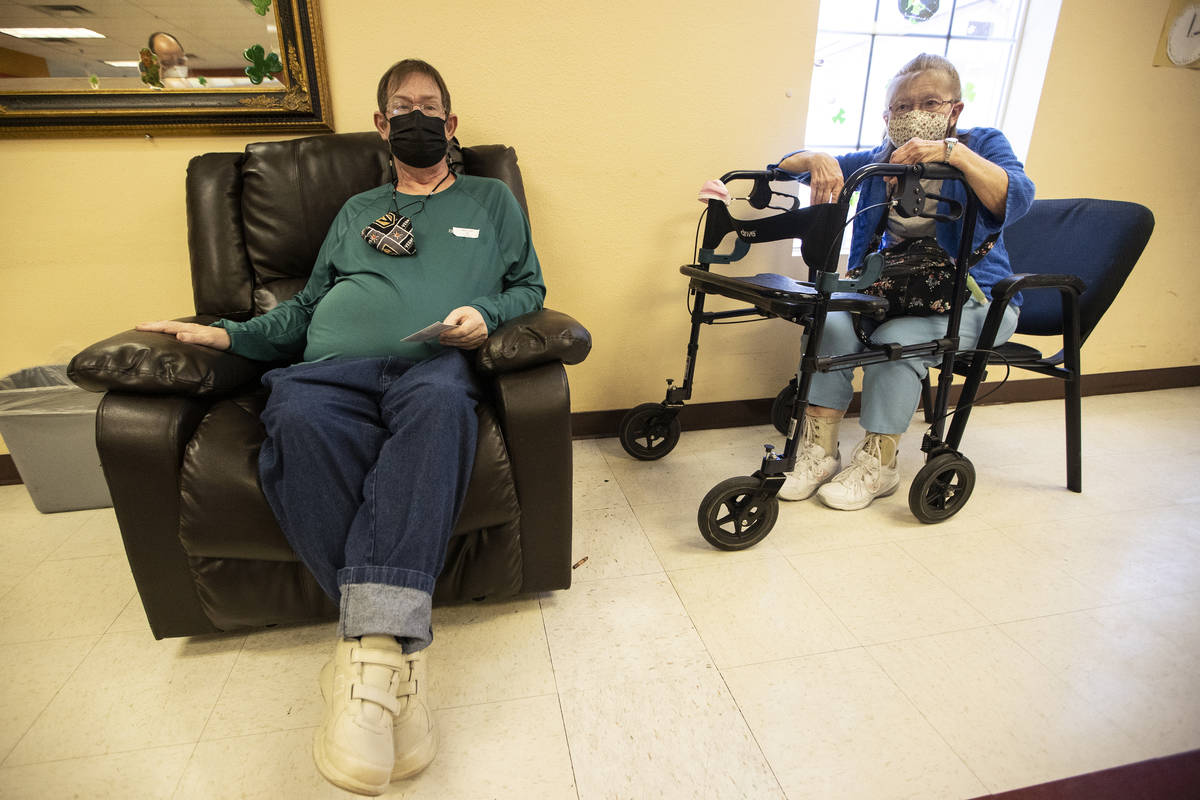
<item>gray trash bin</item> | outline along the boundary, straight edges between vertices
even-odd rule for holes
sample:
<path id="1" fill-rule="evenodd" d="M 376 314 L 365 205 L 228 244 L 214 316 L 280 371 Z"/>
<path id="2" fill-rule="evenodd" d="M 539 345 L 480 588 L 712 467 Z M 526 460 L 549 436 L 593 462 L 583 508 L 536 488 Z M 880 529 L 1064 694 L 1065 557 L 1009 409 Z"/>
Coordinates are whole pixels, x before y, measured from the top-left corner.
<path id="1" fill-rule="evenodd" d="M 85 391 L 69 381 L 65 364 L 27 368 L 0 379 L 0 432 L 36 508 L 43 513 L 112 506 L 111 498 L 103 476 L 95 440 L 95 416 L 102 394 Z"/>

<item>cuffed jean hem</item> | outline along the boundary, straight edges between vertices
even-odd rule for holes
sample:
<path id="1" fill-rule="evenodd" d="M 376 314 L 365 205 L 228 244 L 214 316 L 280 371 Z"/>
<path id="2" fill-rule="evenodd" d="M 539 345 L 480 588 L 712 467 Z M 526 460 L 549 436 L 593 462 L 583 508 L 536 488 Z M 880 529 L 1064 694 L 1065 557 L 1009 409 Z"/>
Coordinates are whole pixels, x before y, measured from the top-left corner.
<path id="1" fill-rule="evenodd" d="M 378 584 L 415 589 L 431 595 L 435 585 L 435 577 L 420 571 L 379 565 L 364 566 L 344 567 L 338 570 L 337 579 L 339 586 L 343 588 L 349 584 Z"/>
<path id="2" fill-rule="evenodd" d="M 395 636 L 407 654 L 429 647 L 433 638 L 431 622 L 431 593 L 416 588 L 380 583 L 345 583 L 341 584 L 340 617 L 338 631 L 340 638 L 353 638 L 374 634 L 383 634 Z"/>

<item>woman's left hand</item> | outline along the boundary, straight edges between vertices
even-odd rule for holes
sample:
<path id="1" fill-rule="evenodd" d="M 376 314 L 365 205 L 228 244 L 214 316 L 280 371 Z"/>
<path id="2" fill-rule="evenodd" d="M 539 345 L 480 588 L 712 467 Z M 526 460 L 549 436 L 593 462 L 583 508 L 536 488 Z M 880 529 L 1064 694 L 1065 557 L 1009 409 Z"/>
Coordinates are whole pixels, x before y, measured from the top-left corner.
<path id="1" fill-rule="evenodd" d="M 913 138 L 897 149 L 891 155 L 890 162 L 898 164 L 911 164 L 946 161 L 945 153 L 946 143 L 942 140 L 929 140 Z M 958 144 L 954 149 L 965 146 Z"/>

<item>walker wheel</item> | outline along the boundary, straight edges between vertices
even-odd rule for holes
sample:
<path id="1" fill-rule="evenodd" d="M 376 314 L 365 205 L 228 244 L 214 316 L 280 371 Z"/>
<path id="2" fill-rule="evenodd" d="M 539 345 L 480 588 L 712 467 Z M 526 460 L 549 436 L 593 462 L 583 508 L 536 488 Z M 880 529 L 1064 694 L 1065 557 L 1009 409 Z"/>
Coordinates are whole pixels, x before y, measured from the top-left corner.
<path id="1" fill-rule="evenodd" d="M 762 540 L 769 534 L 777 519 L 779 507 L 777 497 L 762 492 L 762 482 L 758 479 L 746 476 L 726 479 L 709 491 L 702 501 L 698 513 L 698 525 L 704 538 L 716 548 L 728 551 L 742 550 L 750 547 Z"/>
<path id="2" fill-rule="evenodd" d="M 771 422 L 780 434 L 786 436 L 790 426 L 792 408 L 798 388 L 794 378 L 779 392 L 772 405 L 771 412 Z"/>
<path id="3" fill-rule="evenodd" d="M 925 464 L 914 479 L 909 492 L 909 506 L 915 517 L 923 523 L 936 523 L 946 520 L 958 512 L 967 503 L 975 484 L 975 471 L 970 461 L 956 453 L 950 452 L 937 455 Z"/>
<path id="4" fill-rule="evenodd" d="M 677 410 L 666 408 L 662 403 L 643 403 L 630 410 L 622 419 L 619 430 L 620 443 L 628 454 L 639 460 L 654 460 L 664 457 L 675 447 L 679 440 L 681 428 L 677 416 Z"/>

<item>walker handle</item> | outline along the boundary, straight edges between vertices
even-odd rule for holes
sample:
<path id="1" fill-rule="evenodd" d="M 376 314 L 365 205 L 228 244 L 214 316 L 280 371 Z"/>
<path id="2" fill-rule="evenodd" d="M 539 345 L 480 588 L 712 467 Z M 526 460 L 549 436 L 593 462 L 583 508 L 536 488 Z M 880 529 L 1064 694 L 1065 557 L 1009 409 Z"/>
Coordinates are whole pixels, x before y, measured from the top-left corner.
<path id="1" fill-rule="evenodd" d="M 798 181 L 798 178 L 780 170 L 767 170 L 765 171 L 735 171 L 727 173 L 720 178 L 721 182 L 725 184 L 735 180 L 750 180 L 754 182 L 747 199 L 752 207 L 761 210 L 769 207 L 770 201 L 773 196 L 783 197 L 791 201 L 791 209 L 799 208 L 799 200 L 797 196 L 775 192 L 771 189 L 770 182 L 776 180 L 785 180 Z"/>

